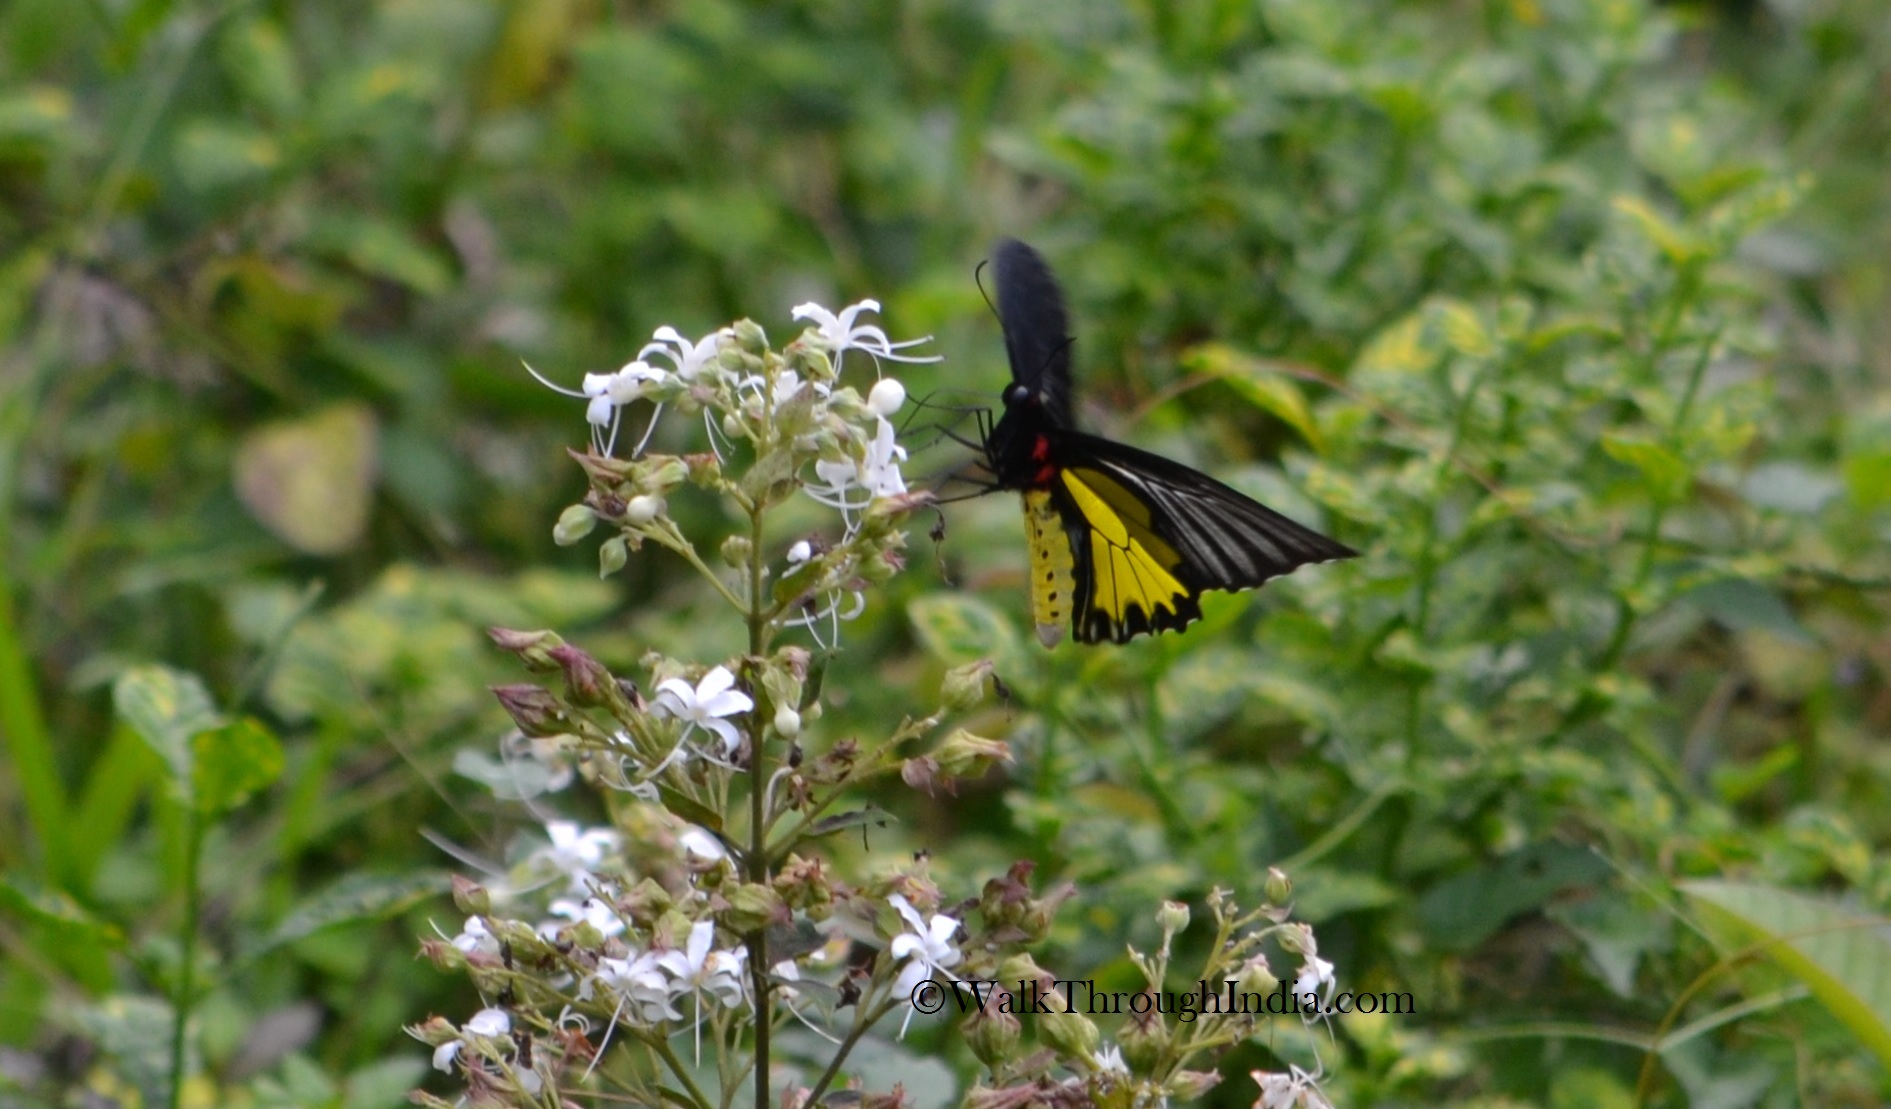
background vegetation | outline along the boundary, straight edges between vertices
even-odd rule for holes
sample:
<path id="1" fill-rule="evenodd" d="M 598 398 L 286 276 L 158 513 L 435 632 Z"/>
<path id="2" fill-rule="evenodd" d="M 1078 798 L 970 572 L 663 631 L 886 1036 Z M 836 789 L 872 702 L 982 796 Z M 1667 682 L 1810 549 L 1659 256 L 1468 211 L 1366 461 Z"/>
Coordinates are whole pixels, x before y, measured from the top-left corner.
<path id="1" fill-rule="evenodd" d="M 159 799 L 163 772 L 110 692 L 127 667 L 156 660 L 203 676 L 220 707 L 259 716 L 283 742 L 284 777 L 207 832 L 200 950 L 211 983 L 193 1045 L 203 1103 L 395 1105 L 426 1062 L 400 1025 L 477 1006 L 412 954 L 417 934 L 452 915 L 424 829 L 498 859 L 525 814 L 471 780 L 505 723 L 483 686 L 517 677 L 480 628 L 555 626 L 626 668 L 650 645 L 708 657 L 686 569 L 647 552 L 606 585 L 583 550 L 553 547 L 551 521 L 584 487 L 563 449 L 583 441 L 577 406 L 530 381 L 521 359 L 564 381 L 624 363 L 660 324 L 692 334 L 745 314 L 785 336 L 791 304 L 879 298 L 895 336 L 934 333 L 949 362 L 904 375 L 941 404 L 992 403 L 1005 376 L 996 330 L 970 274 L 996 234 L 1031 238 L 1070 286 L 1088 425 L 1205 466 L 1367 552 L 1220 604 L 1190 633 L 1115 649 L 1023 645 L 1022 530 L 1014 503 L 965 503 L 848 634 L 849 701 L 822 725 L 831 736 L 903 712 L 947 664 L 990 654 L 1015 695 L 1004 718 L 1021 763 L 974 796 L 896 802 L 905 822 L 848 852 L 933 851 L 940 884 L 1028 857 L 1083 890 L 1062 917 L 1060 971 L 1126 975 L 1123 943 L 1149 944 L 1157 901 L 1230 885 L 1251 902 L 1271 863 L 1288 868 L 1344 985 L 1415 992 L 1419 1016 L 1341 1021 L 1321 1053 L 1338 1103 L 1868 1105 L 1891 1095 L 1883 950 L 1856 921 L 1891 908 L 1886 539 L 1891 539 L 1891 304 L 1891 23 L 1873 0 L 1654 6 L 1619 0 L 770 3 L 420 0 L 315 4 L 14 1 L 0 11 L 0 863 L 0 1094 L 40 1100 L 162 1091 L 163 1000 L 174 986 L 190 827 Z M 1247 1050 L 1216 1097 L 1248 1103 L 1247 1067 L 1312 1057 L 1287 1036 Z M 963 453 L 920 432 L 913 469 L 946 473 Z M 906 1047 L 970 1067 L 962 1045 L 917 1034 Z"/>

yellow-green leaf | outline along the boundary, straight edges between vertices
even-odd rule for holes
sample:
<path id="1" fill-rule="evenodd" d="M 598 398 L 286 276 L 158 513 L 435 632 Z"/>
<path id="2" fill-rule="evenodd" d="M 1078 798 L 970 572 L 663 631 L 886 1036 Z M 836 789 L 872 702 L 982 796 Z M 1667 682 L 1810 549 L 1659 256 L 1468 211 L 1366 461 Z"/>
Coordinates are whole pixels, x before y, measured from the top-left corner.
<path id="1" fill-rule="evenodd" d="M 1181 363 L 1194 372 L 1208 374 L 1225 380 L 1251 403 L 1287 423 L 1317 452 L 1324 452 L 1324 443 L 1306 398 L 1294 380 L 1272 369 L 1268 361 L 1247 355 L 1224 344 L 1211 343 L 1197 346 L 1184 353 Z"/>

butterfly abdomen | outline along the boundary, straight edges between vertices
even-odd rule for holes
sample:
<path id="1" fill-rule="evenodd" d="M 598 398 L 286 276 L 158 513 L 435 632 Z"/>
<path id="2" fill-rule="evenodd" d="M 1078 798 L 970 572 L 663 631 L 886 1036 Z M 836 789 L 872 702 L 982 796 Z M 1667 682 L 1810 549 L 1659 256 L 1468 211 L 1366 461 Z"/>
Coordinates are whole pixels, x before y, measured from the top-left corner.
<path id="1" fill-rule="evenodd" d="M 1075 577 L 1072 547 L 1061 512 L 1047 489 L 1031 489 L 1023 493 L 1025 513 L 1030 542 L 1030 566 L 1032 617 L 1038 639 L 1046 647 L 1055 646 L 1062 639 L 1075 594 Z"/>

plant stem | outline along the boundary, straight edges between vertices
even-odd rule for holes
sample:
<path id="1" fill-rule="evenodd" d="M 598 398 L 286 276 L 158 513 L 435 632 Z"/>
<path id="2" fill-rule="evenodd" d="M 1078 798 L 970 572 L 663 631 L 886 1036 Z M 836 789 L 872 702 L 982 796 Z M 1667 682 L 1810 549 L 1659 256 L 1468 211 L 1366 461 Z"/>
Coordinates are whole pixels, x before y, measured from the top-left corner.
<path id="1" fill-rule="evenodd" d="M 180 963 L 176 988 L 173 994 L 173 1025 L 170 1058 L 171 1085 L 169 1103 L 170 1109 L 179 1109 L 185 1077 L 186 1031 L 193 1000 L 194 984 L 194 962 L 200 911 L 199 867 L 204 833 L 203 816 L 194 805 L 189 805 L 186 814 L 186 853 L 184 863 L 184 917 L 180 939 Z"/>
<path id="2" fill-rule="evenodd" d="M 766 790 L 768 777 L 765 755 L 762 689 L 758 674 L 767 648 L 770 619 L 763 592 L 763 507 L 757 504 L 751 511 L 748 605 L 749 655 L 747 666 L 755 708 L 749 718 L 750 760 L 750 840 L 745 861 L 748 881 L 761 886 L 768 881 Z M 756 1023 L 754 1065 L 755 1108 L 766 1109 L 769 1102 L 772 1019 L 766 925 L 754 929 L 746 938 Z"/>

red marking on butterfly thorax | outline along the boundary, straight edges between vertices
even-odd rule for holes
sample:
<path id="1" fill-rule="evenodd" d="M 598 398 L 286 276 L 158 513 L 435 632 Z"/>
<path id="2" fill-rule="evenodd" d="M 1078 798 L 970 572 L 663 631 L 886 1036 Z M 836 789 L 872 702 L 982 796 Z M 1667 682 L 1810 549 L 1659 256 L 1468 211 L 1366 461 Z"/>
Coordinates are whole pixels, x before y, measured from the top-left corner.
<path id="1" fill-rule="evenodd" d="M 1036 487 L 1043 487 L 1050 484 L 1056 472 L 1056 467 L 1049 462 L 1050 446 L 1048 437 L 1041 434 L 1036 437 L 1031 450 L 1031 459 L 1039 465 L 1034 474 L 1032 485 Z"/>

